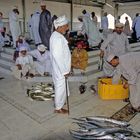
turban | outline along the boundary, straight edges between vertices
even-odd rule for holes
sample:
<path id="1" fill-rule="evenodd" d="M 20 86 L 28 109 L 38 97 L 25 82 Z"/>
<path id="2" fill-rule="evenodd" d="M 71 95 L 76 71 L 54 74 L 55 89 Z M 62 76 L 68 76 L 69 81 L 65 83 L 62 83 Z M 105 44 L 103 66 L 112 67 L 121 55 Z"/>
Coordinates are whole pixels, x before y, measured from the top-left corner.
<path id="1" fill-rule="evenodd" d="M 54 19 L 54 24 L 56 30 L 59 26 L 62 26 L 68 24 L 69 21 L 68 20 L 65 15 L 58 17 L 55 21 Z"/>
<path id="2" fill-rule="evenodd" d="M 42 52 L 46 51 L 47 47 L 46 47 L 42 44 L 38 46 L 37 49 L 41 52 Z"/>
<path id="3" fill-rule="evenodd" d="M 124 26 L 124 24 L 122 23 L 118 23 L 114 26 L 117 28 L 123 28 Z"/>
<path id="4" fill-rule="evenodd" d="M 27 46 L 26 48 L 23 44 L 22 47 L 21 45 L 19 49 L 20 53 L 22 51 L 27 51 Z"/>
<path id="5" fill-rule="evenodd" d="M 107 61 L 109 62 L 116 56 L 114 54 L 110 54 L 107 58 Z"/>

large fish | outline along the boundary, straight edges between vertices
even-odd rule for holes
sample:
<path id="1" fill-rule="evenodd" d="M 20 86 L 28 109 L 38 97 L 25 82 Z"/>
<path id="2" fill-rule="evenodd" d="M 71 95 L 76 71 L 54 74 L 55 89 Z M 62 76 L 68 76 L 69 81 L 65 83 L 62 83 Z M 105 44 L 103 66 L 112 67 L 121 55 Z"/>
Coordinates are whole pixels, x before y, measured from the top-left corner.
<path id="1" fill-rule="evenodd" d="M 70 130 L 70 134 L 75 138 L 82 140 L 119 140 L 117 139 L 111 135 L 101 136 L 102 137 L 88 136 L 80 136 L 77 132 L 71 131 Z"/>
<path id="2" fill-rule="evenodd" d="M 130 125 L 128 122 L 124 121 L 120 121 L 113 119 L 112 119 L 105 117 L 100 116 L 98 117 L 87 117 L 85 118 L 89 121 L 95 121 L 106 122 L 114 124 L 121 126 L 126 126 L 126 127 Z"/>

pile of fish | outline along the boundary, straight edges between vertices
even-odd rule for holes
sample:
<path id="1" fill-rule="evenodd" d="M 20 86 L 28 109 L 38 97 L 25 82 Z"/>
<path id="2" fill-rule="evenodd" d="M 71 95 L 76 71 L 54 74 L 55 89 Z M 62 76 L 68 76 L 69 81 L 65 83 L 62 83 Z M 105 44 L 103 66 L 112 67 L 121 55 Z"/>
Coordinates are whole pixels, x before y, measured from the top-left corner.
<path id="1" fill-rule="evenodd" d="M 34 84 L 31 88 L 32 89 L 27 89 L 27 93 L 28 97 L 29 97 L 33 100 L 42 101 L 52 100 L 50 99 L 54 98 L 54 88 L 53 84 L 49 83 L 38 83 Z"/>
<path id="2" fill-rule="evenodd" d="M 72 129 L 70 129 L 70 134 L 75 138 L 82 140 L 132 140 L 132 137 L 140 138 L 140 132 L 136 132 L 131 128 L 129 123 L 124 121 L 119 121 L 114 119 L 98 116 L 100 117 L 82 117 L 78 119 L 76 118 L 72 118 L 76 121 L 72 122 L 77 125 L 75 126 L 78 126 L 78 128 Z"/>

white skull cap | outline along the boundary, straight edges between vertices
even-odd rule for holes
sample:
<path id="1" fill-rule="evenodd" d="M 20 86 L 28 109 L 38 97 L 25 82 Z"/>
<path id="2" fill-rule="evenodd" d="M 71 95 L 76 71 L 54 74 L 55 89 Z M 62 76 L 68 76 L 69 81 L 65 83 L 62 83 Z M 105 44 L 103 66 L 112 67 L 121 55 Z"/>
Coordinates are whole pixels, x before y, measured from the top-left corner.
<path id="1" fill-rule="evenodd" d="M 68 24 L 69 22 L 65 15 L 59 17 L 55 20 L 54 21 L 54 25 L 56 30 L 59 26 L 62 26 Z"/>

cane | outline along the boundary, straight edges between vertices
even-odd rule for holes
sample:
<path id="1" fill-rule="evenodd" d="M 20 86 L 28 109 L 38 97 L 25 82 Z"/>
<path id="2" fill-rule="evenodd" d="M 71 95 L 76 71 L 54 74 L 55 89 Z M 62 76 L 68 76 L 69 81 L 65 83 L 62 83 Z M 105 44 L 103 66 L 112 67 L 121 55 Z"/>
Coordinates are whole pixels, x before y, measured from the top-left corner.
<path id="1" fill-rule="evenodd" d="M 69 102 L 68 91 L 67 78 L 68 77 L 65 77 L 65 81 L 66 89 L 66 95 L 67 103 L 68 115 L 70 114 L 69 107 Z"/>

